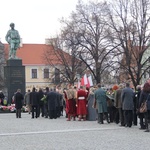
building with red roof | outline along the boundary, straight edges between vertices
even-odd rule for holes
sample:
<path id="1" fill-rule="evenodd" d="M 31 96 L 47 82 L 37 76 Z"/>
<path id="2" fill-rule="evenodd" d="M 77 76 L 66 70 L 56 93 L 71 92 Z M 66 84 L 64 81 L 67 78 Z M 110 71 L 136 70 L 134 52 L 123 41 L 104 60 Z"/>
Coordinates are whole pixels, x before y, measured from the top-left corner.
<path id="1" fill-rule="evenodd" d="M 22 59 L 22 63 L 24 67 L 25 66 L 26 84 L 26 90 L 28 89 L 32 89 L 33 87 L 40 88 L 44 88 L 47 86 L 53 86 L 53 82 L 52 81 L 54 77 L 54 68 L 51 66 L 46 64 L 44 58 L 44 52 L 48 50 L 51 51 L 52 54 L 54 50 L 52 46 L 51 45 L 41 44 L 22 44 L 20 48 L 17 51 L 16 56 L 21 59 Z M 9 46 L 8 44 L 4 44 L 5 48 L 5 56 L 7 60 L 8 58 Z M 56 65 L 60 65 L 60 60 L 59 62 L 58 58 L 54 58 L 54 54 L 53 56 L 53 60 Z"/>

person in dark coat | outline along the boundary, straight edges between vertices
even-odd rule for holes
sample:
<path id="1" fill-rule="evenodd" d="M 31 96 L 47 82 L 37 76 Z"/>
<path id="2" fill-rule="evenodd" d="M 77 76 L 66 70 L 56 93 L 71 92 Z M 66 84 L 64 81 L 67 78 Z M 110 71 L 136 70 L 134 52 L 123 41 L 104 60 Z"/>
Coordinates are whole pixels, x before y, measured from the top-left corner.
<path id="1" fill-rule="evenodd" d="M 115 97 L 115 107 L 118 109 L 119 115 L 120 126 L 124 126 L 125 125 L 124 122 L 124 117 L 122 107 L 121 99 L 121 95 L 123 87 L 122 83 L 121 85 L 120 83 L 119 87 L 120 88 L 116 90 Z"/>
<path id="2" fill-rule="evenodd" d="M 2 91 L 0 91 L 0 104 L 3 105 L 4 105 L 3 102 L 5 96 L 4 95 Z"/>
<path id="3" fill-rule="evenodd" d="M 130 84 L 128 83 L 126 83 L 126 87 L 122 90 L 121 96 L 122 108 L 124 113 L 124 117 L 125 121 L 123 122 L 125 122 L 125 126 L 130 127 L 132 126 L 133 116 L 133 107 L 134 109 L 133 102 L 134 93 L 133 91 L 130 87 Z"/>
<path id="4" fill-rule="evenodd" d="M 56 119 L 57 117 L 57 112 L 56 107 L 58 106 L 57 102 L 59 102 L 57 100 L 58 96 L 56 92 L 51 90 L 47 95 L 46 100 L 47 98 L 48 110 L 49 119 Z"/>
<path id="5" fill-rule="evenodd" d="M 16 112 L 16 118 L 21 118 L 21 109 L 23 104 L 23 100 L 24 98 L 23 94 L 22 94 L 20 89 L 18 89 L 14 97 L 15 102 L 14 100 L 15 104 Z"/>
<path id="6" fill-rule="evenodd" d="M 94 94 L 95 98 L 95 101 L 97 105 L 98 111 L 98 123 L 103 124 L 103 113 L 105 115 L 107 122 L 107 123 L 111 123 L 110 122 L 108 118 L 107 102 L 106 99 L 107 101 L 106 91 L 101 88 L 101 84 L 98 84 L 98 88 L 95 92 Z"/>
<path id="7" fill-rule="evenodd" d="M 35 116 L 37 119 L 38 115 L 38 110 L 39 102 L 38 95 L 36 91 L 35 87 L 33 87 L 32 92 L 30 94 L 30 101 L 32 109 L 32 120 L 34 117 L 34 113 L 35 111 Z"/>
<path id="8" fill-rule="evenodd" d="M 146 128 L 145 132 L 149 132 L 150 130 L 150 84 L 147 82 L 146 82 L 143 87 L 143 89 L 141 93 L 139 103 L 140 101 L 140 107 L 142 103 L 146 101 L 147 101 L 147 112 L 144 113 L 145 120 L 145 124 Z"/>
<path id="9" fill-rule="evenodd" d="M 44 101 L 40 100 L 43 98 L 44 94 L 41 88 L 40 88 L 37 94 L 38 94 L 39 107 L 38 108 L 38 118 L 40 115 L 41 112 L 41 116 L 44 117 Z"/>
<path id="10" fill-rule="evenodd" d="M 56 92 L 57 96 L 57 101 L 56 105 L 57 103 L 56 109 L 56 113 L 58 118 L 61 116 L 60 107 L 61 96 L 58 91 L 57 92 L 55 88 L 54 91 Z"/>
<path id="11" fill-rule="evenodd" d="M 140 124 L 140 129 L 143 130 L 141 129 L 146 129 L 144 119 L 144 113 L 140 113 L 139 111 L 140 107 L 140 100 L 141 90 L 141 86 L 139 85 L 138 84 L 137 89 L 135 93 L 135 95 L 134 99 L 135 97 L 134 102 L 134 107 L 136 107 L 136 111 L 138 118 L 139 116 Z M 137 121 L 135 117 L 135 120 L 134 122 L 137 123 L 135 121 Z"/>
<path id="12" fill-rule="evenodd" d="M 48 118 L 48 106 L 47 99 L 44 103 L 44 114 L 45 118 Z M 47 98 L 47 96 L 49 92 L 49 87 L 46 87 L 46 90 L 44 94 Z"/>
<path id="13" fill-rule="evenodd" d="M 134 104 L 133 115 L 133 124 L 136 125 L 137 125 L 137 107 L 140 95 L 141 89 L 140 85 L 139 84 L 136 88 L 136 89 L 134 93 L 133 104 Z"/>

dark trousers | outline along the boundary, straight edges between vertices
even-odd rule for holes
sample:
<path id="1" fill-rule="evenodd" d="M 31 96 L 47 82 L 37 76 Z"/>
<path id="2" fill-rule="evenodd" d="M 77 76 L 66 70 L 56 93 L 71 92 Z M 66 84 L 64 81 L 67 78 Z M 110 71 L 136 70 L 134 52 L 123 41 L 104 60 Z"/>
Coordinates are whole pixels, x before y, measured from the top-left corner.
<path id="1" fill-rule="evenodd" d="M 63 115 L 63 106 L 60 106 L 60 113 L 62 117 Z"/>
<path id="2" fill-rule="evenodd" d="M 49 118 L 52 119 L 56 119 L 57 117 L 57 110 L 49 110 Z"/>
<path id="3" fill-rule="evenodd" d="M 120 120 L 119 117 L 119 112 L 117 108 L 115 106 L 114 109 L 114 121 L 117 125 L 118 124 Z"/>
<path id="4" fill-rule="evenodd" d="M 107 107 L 108 111 L 108 115 L 109 115 L 110 122 L 113 122 L 114 121 L 114 117 L 113 106 L 109 107 Z"/>
<path id="5" fill-rule="evenodd" d="M 119 114 L 119 119 L 122 126 L 124 126 L 125 125 L 124 120 L 124 116 L 122 108 L 118 108 Z"/>
<path id="6" fill-rule="evenodd" d="M 16 109 L 16 118 L 21 118 L 21 109 Z"/>
<path id="7" fill-rule="evenodd" d="M 49 114 L 48 113 L 48 104 L 44 104 L 44 114 L 46 118 L 47 118 Z"/>
<path id="8" fill-rule="evenodd" d="M 146 129 L 150 130 L 149 129 L 150 117 L 150 110 L 148 110 L 145 114 L 144 112 L 145 119 L 145 123 Z"/>
<path id="9" fill-rule="evenodd" d="M 133 111 L 131 110 L 124 110 L 124 115 L 125 125 L 129 127 L 133 126 L 132 125 L 133 117 Z"/>
<path id="10" fill-rule="evenodd" d="M 141 129 L 144 129 L 145 127 L 145 120 L 144 122 L 145 114 L 143 113 L 139 113 L 138 116 L 140 120 L 140 125 Z"/>
<path id="11" fill-rule="evenodd" d="M 40 113 L 42 113 L 42 117 L 44 117 L 44 105 L 39 105 L 38 110 L 38 118 L 40 115 Z"/>
<path id="12" fill-rule="evenodd" d="M 135 109 L 133 112 L 133 124 L 136 125 L 137 125 L 137 111 Z"/>
<path id="13" fill-rule="evenodd" d="M 106 121 L 109 123 L 110 123 L 108 116 L 108 113 L 106 112 L 104 113 L 98 113 L 98 123 L 103 124 L 104 116 L 105 116 Z M 105 115 L 103 115 L 103 114 L 104 114 Z"/>
<path id="14" fill-rule="evenodd" d="M 61 115 L 61 113 L 60 106 L 56 107 L 57 118 L 58 117 L 62 116 Z"/>
<path id="15" fill-rule="evenodd" d="M 34 118 L 34 112 L 35 114 L 36 119 L 38 116 L 38 106 L 36 105 L 32 105 L 32 118 Z"/>

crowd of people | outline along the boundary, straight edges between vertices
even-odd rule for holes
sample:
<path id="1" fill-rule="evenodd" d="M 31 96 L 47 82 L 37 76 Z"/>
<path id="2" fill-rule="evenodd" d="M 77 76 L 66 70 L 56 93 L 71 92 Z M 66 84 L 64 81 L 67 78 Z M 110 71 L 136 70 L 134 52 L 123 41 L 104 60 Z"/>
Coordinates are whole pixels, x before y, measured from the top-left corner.
<path id="1" fill-rule="evenodd" d="M 150 131 L 149 127 L 150 121 L 150 83 L 146 82 L 143 86 L 138 85 L 135 90 L 131 88 L 129 83 L 123 84 L 115 85 L 111 88 L 107 89 L 100 84 L 94 87 L 89 88 L 81 86 L 78 90 L 76 86 L 71 86 L 71 85 L 67 88 L 62 89 L 60 88 L 51 89 L 48 87 L 44 90 L 40 88 L 38 91 L 34 86 L 32 91 L 28 90 L 25 95 L 22 94 L 20 89 L 18 89 L 14 96 L 14 101 L 16 109 L 16 118 L 21 118 L 21 110 L 23 105 L 26 105 L 28 113 L 31 114 L 32 119 L 40 117 L 43 117 L 51 119 L 56 119 L 64 115 L 65 115 L 67 121 L 75 120 L 82 121 L 86 121 L 87 120 L 92 121 L 96 121 L 100 124 L 104 124 L 104 119 L 108 123 L 115 123 L 122 127 L 132 127 L 132 125 L 136 125 L 140 124 L 140 129 L 144 129 L 147 133 Z M 146 100 L 147 104 L 147 111 L 143 113 L 139 111 L 141 106 Z"/>

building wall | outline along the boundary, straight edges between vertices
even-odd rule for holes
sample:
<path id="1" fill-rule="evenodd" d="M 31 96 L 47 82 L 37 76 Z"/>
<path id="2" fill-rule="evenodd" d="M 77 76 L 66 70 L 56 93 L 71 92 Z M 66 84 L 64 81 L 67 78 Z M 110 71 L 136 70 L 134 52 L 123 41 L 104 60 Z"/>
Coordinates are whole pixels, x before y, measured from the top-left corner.
<path id="1" fill-rule="evenodd" d="M 143 69 L 143 70 L 149 66 L 150 66 L 150 48 L 148 48 L 147 51 L 146 50 L 142 58 L 142 63 L 145 62 L 149 57 L 149 61 L 146 63 L 144 68 Z M 142 78 L 141 83 L 142 84 L 144 84 L 149 78 L 150 80 L 150 67 L 147 72 L 146 72 Z"/>
<path id="2" fill-rule="evenodd" d="M 43 66 L 31 65 L 33 66 L 25 66 L 26 78 L 26 92 L 28 89 L 32 89 L 34 87 L 38 88 L 36 89 L 43 88 L 44 88 L 48 86 L 49 87 L 54 86 L 53 81 L 52 83 L 54 69 L 49 67 Z M 47 79 L 44 79 L 44 71 L 43 73 L 44 68 L 49 68 L 50 73 L 49 78 L 50 79 L 45 78 Z M 32 69 L 37 69 L 37 78 L 32 78 Z"/>

